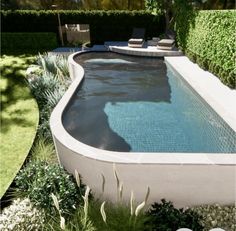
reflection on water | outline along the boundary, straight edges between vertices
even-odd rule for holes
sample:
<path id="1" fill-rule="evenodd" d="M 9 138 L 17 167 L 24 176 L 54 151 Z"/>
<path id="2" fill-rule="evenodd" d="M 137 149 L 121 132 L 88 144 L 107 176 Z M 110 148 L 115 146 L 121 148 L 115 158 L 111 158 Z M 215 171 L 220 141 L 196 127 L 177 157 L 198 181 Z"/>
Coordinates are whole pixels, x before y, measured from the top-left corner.
<path id="1" fill-rule="evenodd" d="M 80 141 L 87 144 L 98 148 L 115 151 L 148 152 L 222 153 L 236 153 L 236 145 L 235 132 L 193 91 L 189 87 L 183 80 L 170 70 L 166 70 L 166 67 L 162 59 L 158 59 L 123 56 L 112 53 L 88 53 L 79 56 L 79 62 L 85 69 L 85 79 L 71 100 L 63 115 L 63 124 L 67 131 L 74 137 Z"/>
<path id="2" fill-rule="evenodd" d="M 74 137 L 82 142 L 95 147 L 108 150 L 119 151 L 131 151 L 131 146 L 124 139 L 110 128 L 107 116 L 104 110 L 107 103 L 115 104 L 119 102 L 153 101 L 158 102 L 170 102 L 170 87 L 168 83 L 168 78 L 166 74 L 166 67 L 162 59 L 139 58 L 126 56 L 121 56 L 117 54 L 109 53 L 89 53 L 79 56 L 78 61 L 85 69 L 85 79 L 75 94 L 63 115 L 63 123 L 67 131 Z M 100 58 L 104 55 L 104 59 Z"/>

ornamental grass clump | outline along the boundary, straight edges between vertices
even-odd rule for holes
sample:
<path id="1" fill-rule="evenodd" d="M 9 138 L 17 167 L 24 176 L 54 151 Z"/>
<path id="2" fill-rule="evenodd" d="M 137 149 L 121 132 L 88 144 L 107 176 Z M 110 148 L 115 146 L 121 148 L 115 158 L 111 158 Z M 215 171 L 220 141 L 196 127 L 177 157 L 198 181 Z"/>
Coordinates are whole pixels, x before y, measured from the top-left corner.
<path id="1" fill-rule="evenodd" d="M 74 178 L 70 175 L 61 167 L 57 164 L 49 164 L 44 161 L 32 161 L 24 168 L 19 172 L 15 179 L 16 188 L 15 191 L 16 195 L 20 197 L 29 197 L 32 202 L 38 207 L 44 209 L 47 214 L 54 216 L 57 212 L 53 205 L 53 201 L 50 195 L 53 193 L 58 199 L 61 205 L 60 208 L 62 216 L 68 216 L 74 212 L 83 201 L 82 195 L 84 194 L 85 188 L 82 183 L 78 189 Z"/>
<path id="2" fill-rule="evenodd" d="M 46 138 L 44 137 L 38 137 L 34 143 L 34 144 L 31 150 L 31 154 L 30 159 L 33 161 L 44 161 L 50 163 L 58 163 L 56 152 L 55 148 L 52 142 L 48 142 Z"/>
<path id="3" fill-rule="evenodd" d="M 147 202 L 150 192 L 150 188 L 148 187 L 146 195 L 144 201 L 137 206 L 135 205 L 134 194 L 135 193 L 131 192 L 130 205 L 126 205 L 122 200 L 124 186 L 122 181 L 120 180 L 118 172 L 115 164 L 113 164 L 113 171 L 114 179 L 116 183 L 117 196 L 117 200 L 116 204 L 109 202 L 103 201 L 102 203 L 99 201 L 94 201 L 90 206 L 90 210 L 89 214 L 90 218 L 94 221 L 95 226 L 98 230 L 107 231 L 125 230 L 130 231 L 144 231 L 145 229 L 144 225 L 146 220 L 146 215 L 142 212 Z M 103 174 L 101 174 L 102 178 L 102 190 L 104 193 L 105 183 L 105 178 Z M 102 215 L 97 216 L 98 212 Z"/>
<path id="4" fill-rule="evenodd" d="M 114 204 L 110 202 L 92 201 L 94 202 L 90 203 L 89 209 L 89 213 L 88 214 L 94 225 L 97 229 L 99 231 L 134 231 L 144 231 L 146 227 L 145 222 L 147 218 L 145 214 L 145 213 L 140 212 L 135 222 L 135 214 L 131 219 L 130 210 L 130 206 L 126 205 L 127 204 L 118 203 Z"/>
<path id="5" fill-rule="evenodd" d="M 8 207 L 6 207 L 0 215 L 0 230 L 3 231 L 10 231 L 8 230 L 17 231 L 43 231 L 43 225 L 45 221 L 44 215 L 42 211 L 35 208 L 31 202 L 28 198 L 24 199 L 19 199 L 19 198 L 14 200 L 12 204 Z"/>
<path id="6" fill-rule="evenodd" d="M 59 78 L 62 82 L 69 77 L 69 70 L 68 65 L 67 58 L 61 55 L 53 55 L 48 53 L 42 54 L 44 55 L 39 54 L 37 60 L 38 65 L 42 67 L 44 72 L 46 72 L 51 73 Z"/>
<path id="7" fill-rule="evenodd" d="M 66 220 L 62 215 L 61 212 L 61 206 L 59 201 L 55 195 L 51 194 L 52 199 L 55 207 L 59 215 L 59 221 L 58 219 L 54 217 L 50 222 L 51 223 L 45 226 L 45 231 L 54 230 L 54 231 L 58 230 L 75 231 L 94 231 L 96 230 L 93 224 L 88 215 L 89 203 L 89 199 L 90 189 L 87 185 L 85 193 L 83 197 L 84 202 L 83 206 L 80 205 L 76 212 L 75 212 L 71 218 Z M 80 182 L 79 185 L 81 184 Z"/>

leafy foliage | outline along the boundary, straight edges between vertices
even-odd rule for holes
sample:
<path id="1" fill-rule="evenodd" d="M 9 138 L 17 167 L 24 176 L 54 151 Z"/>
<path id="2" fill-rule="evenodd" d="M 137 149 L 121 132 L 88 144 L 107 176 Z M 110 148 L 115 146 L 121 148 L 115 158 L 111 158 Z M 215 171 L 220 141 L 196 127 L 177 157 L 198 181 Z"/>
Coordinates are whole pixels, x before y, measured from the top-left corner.
<path id="1" fill-rule="evenodd" d="M 38 56 L 38 63 L 41 69 L 36 69 L 36 73 L 30 73 L 28 78 L 29 80 L 29 85 L 31 89 L 32 95 L 36 98 L 40 111 L 40 120 L 38 128 L 38 136 L 44 137 L 50 139 L 52 138 L 50 129 L 49 124 L 49 119 L 52 111 L 65 92 L 70 83 L 69 78 L 69 72 L 67 62 L 65 57 L 58 55 L 53 55 L 45 54 Z"/>
<path id="2" fill-rule="evenodd" d="M 26 231 L 24 230 L 33 231 L 43 231 L 44 215 L 41 211 L 33 207 L 33 205 L 28 198 L 26 199 L 15 199 L 11 205 L 3 210 L 3 211 L 0 215 L 0 230 L 5 231 L 11 230 L 14 231 Z"/>
<path id="3" fill-rule="evenodd" d="M 56 34 L 54 33 L 21 33 L 17 32 L 19 33 L 10 32 L 12 33 L 1 33 L 1 45 L 3 50 L 13 50 L 18 49 L 16 50 L 29 49 L 33 50 L 36 49 L 51 49 L 57 47 L 57 41 Z"/>
<path id="4" fill-rule="evenodd" d="M 123 11 L 113 10 L 104 11 L 100 10 L 96 11 L 95 10 L 87 11 L 49 11 L 19 10 L 17 11 L 1 11 L 2 27 L 2 32 L 53 32 L 58 34 L 58 24 L 57 13 L 60 13 L 61 25 L 68 24 L 90 24 L 90 35 L 92 44 L 97 44 L 102 43 L 105 41 L 127 41 L 131 36 L 133 27 L 142 27 L 146 28 L 146 37 L 148 38 L 155 37 L 164 32 L 164 17 L 159 13 L 155 16 L 150 13 L 152 12 L 140 11 Z M 58 39 L 59 41 L 59 34 Z"/>
<path id="5" fill-rule="evenodd" d="M 147 223 L 149 225 L 152 227 L 151 230 L 156 231 L 171 231 L 176 230 L 180 228 L 187 228 L 198 231 L 202 230 L 202 227 L 199 222 L 199 216 L 194 212 L 190 210 L 186 210 L 180 209 L 175 208 L 171 202 L 168 202 L 162 198 L 161 203 L 154 203 L 146 214 L 149 216 Z"/>
<path id="6" fill-rule="evenodd" d="M 178 44 L 190 59 L 199 64 L 203 69 L 208 70 L 219 77 L 222 82 L 232 88 L 236 87 L 235 77 L 236 73 L 236 69 L 234 61 L 235 57 L 235 19 L 235 11 L 231 10 L 219 11 L 191 11 L 183 11 L 178 15 L 176 27 Z"/>
<path id="7" fill-rule="evenodd" d="M 200 222 L 204 227 L 203 231 L 207 231 L 211 229 L 220 227 L 221 228 L 227 230 L 236 230 L 235 216 L 236 212 L 236 207 L 232 205 L 230 206 L 221 206 L 216 204 L 214 205 L 205 205 L 191 208 L 191 210 L 198 214 L 200 216 L 201 216 Z"/>
<path id="8" fill-rule="evenodd" d="M 84 194 L 84 185 L 82 184 L 80 188 L 78 188 L 73 177 L 67 173 L 64 169 L 57 164 L 49 164 L 43 161 L 37 161 L 35 162 L 31 162 L 24 168 L 19 172 L 15 179 L 16 187 L 16 195 L 23 197 L 27 197 L 37 206 L 44 209 L 47 213 L 53 215 L 58 214 L 55 210 L 51 196 L 52 193 L 56 195 L 61 204 L 60 210 L 63 215 L 68 215 L 74 212 L 78 206 L 83 200 L 81 195 Z"/>

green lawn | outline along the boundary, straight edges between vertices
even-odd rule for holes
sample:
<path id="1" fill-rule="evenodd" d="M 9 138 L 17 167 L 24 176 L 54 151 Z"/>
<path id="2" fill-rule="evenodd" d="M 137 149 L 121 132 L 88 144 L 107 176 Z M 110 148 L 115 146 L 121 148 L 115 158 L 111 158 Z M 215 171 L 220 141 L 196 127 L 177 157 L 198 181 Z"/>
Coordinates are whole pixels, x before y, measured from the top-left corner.
<path id="1" fill-rule="evenodd" d="M 0 198 L 2 197 L 12 182 L 27 156 L 34 140 L 39 118 L 39 114 L 37 104 L 33 98 L 27 85 L 25 78 L 24 78 L 26 69 L 34 60 L 34 56 L 30 55 L 19 55 L 4 55 L 0 58 L 1 72 L 0 84 L 1 98 L 1 111 L 0 118 L 1 116 L 0 149 Z"/>

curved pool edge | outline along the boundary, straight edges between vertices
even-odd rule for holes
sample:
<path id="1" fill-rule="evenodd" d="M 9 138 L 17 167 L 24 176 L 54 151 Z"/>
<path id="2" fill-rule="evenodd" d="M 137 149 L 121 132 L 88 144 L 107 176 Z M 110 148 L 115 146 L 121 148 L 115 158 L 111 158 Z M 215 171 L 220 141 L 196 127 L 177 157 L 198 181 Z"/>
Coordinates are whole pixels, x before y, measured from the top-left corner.
<path id="1" fill-rule="evenodd" d="M 113 164 L 116 163 L 118 174 L 124 184 L 124 197 L 127 201 L 130 196 L 130 191 L 134 189 L 137 201 L 142 201 L 145 195 L 147 186 L 151 188 L 150 202 L 158 199 L 165 198 L 174 201 L 177 206 L 185 206 L 208 203 L 234 203 L 235 189 L 236 159 L 234 154 L 202 153 L 140 153 L 118 152 L 103 150 L 89 146 L 73 138 L 65 129 L 62 123 L 62 115 L 65 108 L 77 88 L 84 77 L 84 69 L 74 61 L 74 57 L 79 55 L 84 52 L 77 52 L 68 57 L 70 76 L 74 80 L 64 95 L 53 111 L 50 118 L 50 125 L 59 161 L 70 173 L 74 173 L 75 168 L 79 171 L 83 178 L 84 183 L 88 184 L 98 196 L 103 193 L 101 188 L 102 182 L 101 174 L 106 177 L 106 185 L 109 185 L 109 190 L 102 194 L 113 201 L 116 196 L 116 187 L 115 180 L 113 176 Z M 219 189 L 219 184 L 224 186 Z"/>

